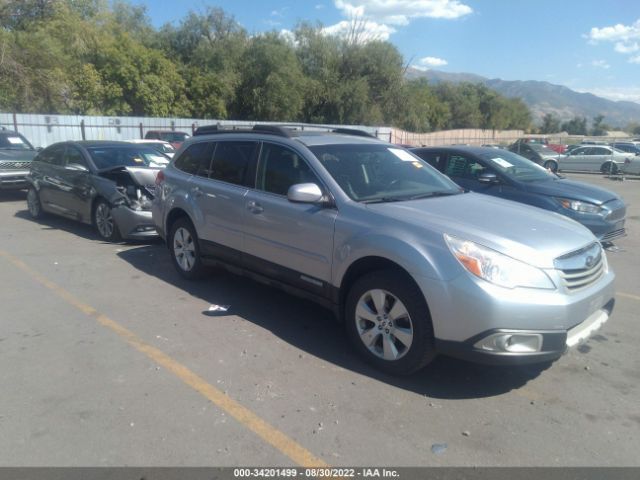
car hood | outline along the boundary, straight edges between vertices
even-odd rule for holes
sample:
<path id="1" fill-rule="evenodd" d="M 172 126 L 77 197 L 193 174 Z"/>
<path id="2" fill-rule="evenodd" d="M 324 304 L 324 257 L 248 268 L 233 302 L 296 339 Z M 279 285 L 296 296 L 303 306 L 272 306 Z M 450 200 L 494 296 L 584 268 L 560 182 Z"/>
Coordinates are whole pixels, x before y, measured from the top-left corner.
<path id="1" fill-rule="evenodd" d="M 389 203 L 369 204 L 367 208 L 385 217 L 385 224 L 399 226 L 399 222 L 411 224 L 415 229 L 424 231 L 425 236 L 436 234 L 447 234 L 475 242 L 522 261 L 540 268 L 554 268 L 553 259 L 582 248 L 597 241 L 593 234 L 585 227 L 565 216 L 522 204 L 485 195 L 470 193 L 419 200 Z"/>
<path id="2" fill-rule="evenodd" d="M 621 200 L 619 196 L 608 190 L 582 182 L 564 179 L 543 181 L 528 183 L 526 188 L 530 192 L 549 196 L 566 198 L 583 201 L 599 205 L 606 203 L 613 200 Z"/>
<path id="3" fill-rule="evenodd" d="M 0 149 L 0 162 L 5 161 L 30 161 L 34 158 L 38 151 L 32 150 L 20 150 L 4 149 Z"/>
<path id="4" fill-rule="evenodd" d="M 117 166 L 110 168 L 99 170 L 98 174 L 121 171 L 126 171 L 138 185 L 143 186 L 150 184 L 155 184 L 155 180 L 158 173 L 161 168 L 145 167 Z"/>

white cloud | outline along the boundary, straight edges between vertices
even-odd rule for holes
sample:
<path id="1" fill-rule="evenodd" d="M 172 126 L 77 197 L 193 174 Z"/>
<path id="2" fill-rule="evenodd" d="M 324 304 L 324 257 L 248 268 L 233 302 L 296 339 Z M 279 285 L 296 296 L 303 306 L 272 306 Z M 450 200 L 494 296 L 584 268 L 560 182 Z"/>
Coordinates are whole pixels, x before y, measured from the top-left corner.
<path id="1" fill-rule="evenodd" d="M 619 53 L 626 54 L 633 53 L 639 50 L 640 50 L 640 46 L 637 42 L 629 43 L 620 42 L 616 42 L 614 49 L 615 51 Z"/>
<path id="2" fill-rule="evenodd" d="M 445 60 L 440 58 L 428 56 L 422 58 L 418 61 L 418 65 L 428 69 L 428 68 L 444 66 L 449 63 Z"/>
<path id="3" fill-rule="evenodd" d="M 615 87 L 611 88 L 591 88 L 589 89 L 575 88 L 576 91 L 586 93 L 590 93 L 605 98 L 616 101 L 631 101 L 640 103 L 640 87 Z"/>
<path id="4" fill-rule="evenodd" d="M 335 7 L 349 18 L 358 18 L 363 17 L 375 22 L 392 25 L 407 25 L 412 19 L 424 17 L 448 19 L 455 19 L 472 13 L 473 9 L 457 0 L 334 0 Z"/>
<path id="5" fill-rule="evenodd" d="M 325 8 L 325 5 L 323 4 L 316 4 L 315 7 L 316 10 L 320 10 Z"/>
<path id="6" fill-rule="evenodd" d="M 396 31 L 393 27 L 371 21 L 346 21 L 346 20 L 323 29 L 323 33 L 327 35 L 346 36 L 350 36 L 356 34 L 358 41 L 365 42 L 376 40 L 380 40 L 384 41 L 389 39 L 390 35 Z"/>
<path id="7" fill-rule="evenodd" d="M 629 54 L 640 50 L 640 46 L 637 41 L 640 39 L 640 18 L 630 25 L 618 24 L 601 28 L 595 27 L 591 28 L 590 32 L 585 36 L 591 44 L 596 44 L 599 42 L 615 42 L 614 51 L 623 54 Z M 632 63 L 637 63 L 633 62 L 633 57 L 628 60 Z"/>
<path id="8" fill-rule="evenodd" d="M 594 42 L 601 41 L 626 41 L 640 38 L 640 19 L 638 19 L 633 24 L 628 26 L 621 24 L 600 28 L 592 27 L 587 37 Z"/>
<path id="9" fill-rule="evenodd" d="M 593 60 L 591 63 L 592 66 L 597 68 L 608 69 L 610 68 L 610 66 L 606 61 L 602 60 Z"/>
<path id="10" fill-rule="evenodd" d="M 638 56 L 630 57 L 628 61 L 631 63 L 635 63 L 640 64 L 640 55 L 636 55 Z"/>
<path id="11" fill-rule="evenodd" d="M 286 29 L 281 29 L 279 32 L 280 37 L 289 42 L 292 44 L 296 44 L 295 35 L 291 30 Z"/>

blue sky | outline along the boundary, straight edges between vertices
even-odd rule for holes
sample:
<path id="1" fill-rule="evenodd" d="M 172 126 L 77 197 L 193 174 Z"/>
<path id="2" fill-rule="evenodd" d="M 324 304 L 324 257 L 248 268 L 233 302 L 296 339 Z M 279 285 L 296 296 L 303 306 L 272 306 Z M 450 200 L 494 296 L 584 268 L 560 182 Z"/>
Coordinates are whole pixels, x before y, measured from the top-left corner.
<path id="1" fill-rule="evenodd" d="M 576 91 L 586 91 L 615 100 L 630 100 L 640 103 L 640 0 L 310 0 L 277 0 L 265 1 L 231 0 L 220 1 L 200 0 L 132 0 L 134 4 L 145 5 L 153 24 L 158 27 L 166 23 L 178 24 L 188 11 L 203 12 L 207 6 L 218 6 L 231 15 L 252 34 L 271 30 L 284 31 L 292 29 L 301 20 L 321 23 L 331 33 L 339 32 L 349 20 L 356 17 L 365 20 L 368 31 L 377 38 L 389 39 L 411 64 L 420 68 L 431 68 L 443 71 L 473 73 L 487 77 L 508 80 L 540 80 L 566 86 Z"/>

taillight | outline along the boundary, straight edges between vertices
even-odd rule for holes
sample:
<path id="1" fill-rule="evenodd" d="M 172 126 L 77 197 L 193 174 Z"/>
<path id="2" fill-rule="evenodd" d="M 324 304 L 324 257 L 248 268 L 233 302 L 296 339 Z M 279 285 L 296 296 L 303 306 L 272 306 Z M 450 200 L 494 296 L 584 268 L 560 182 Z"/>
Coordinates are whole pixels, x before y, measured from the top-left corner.
<path id="1" fill-rule="evenodd" d="M 155 181 L 155 183 L 157 186 L 161 185 L 162 182 L 164 182 L 165 178 L 164 172 L 161 169 L 157 174 Z"/>

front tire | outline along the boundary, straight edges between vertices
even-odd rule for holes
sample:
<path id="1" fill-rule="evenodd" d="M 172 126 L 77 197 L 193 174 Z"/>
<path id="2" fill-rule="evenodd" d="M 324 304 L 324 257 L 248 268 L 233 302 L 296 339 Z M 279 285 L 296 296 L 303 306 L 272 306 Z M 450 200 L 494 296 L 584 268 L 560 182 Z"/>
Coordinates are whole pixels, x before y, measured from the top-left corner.
<path id="1" fill-rule="evenodd" d="M 346 327 L 348 335 L 357 352 L 369 363 L 381 370 L 394 375 L 408 375 L 427 365 L 435 356 L 433 327 L 427 305 L 421 291 L 408 275 L 392 270 L 381 270 L 364 275 L 355 282 L 348 295 L 345 308 Z"/>
<path id="2" fill-rule="evenodd" d="M 193 224 L 186 218 L 179 218 L 171 227 L 168 239 L 168 245 L 174 266 L 181 276 L 189 280 L 195 280 L 203 277 L 206 271 L 200 256 L 198 237 Z"/>
<path id="3" fill-rule="evenodd" d="M 601 167 L 600 171 L 604 174 L 617 174 L 619 169 L 617 164 L 613 162 L 605 162 Z"/>
<path id="4" fill-rule="evenodd" d="M 36 190 L 34 186 L 30 186 L 27 193 L 27 204 L 30 216 L 34 219 L 42 218 L 43 214 L 42 205 L 40 201 L 38 192 Z"/>
<path id="5" fill-rule="evenodd" d="M 116 242 L 121 240 L 121 236 L 112 213 L 112 208 L 105 200 L 101 199 L 97 201 L 97 202 L 94 208 L 93 217 L 93 222 L 97 232 L 102 239 L 109 242 Z"/>
<path id="6" fill-rule="evenodd" d="M 549 170 L 553 173 L 557 173 L 558 169 L 558 166 L 556 162 L 552 161 L 548 161 L 544 163 L 544 168 L 548 169 Z"/>

